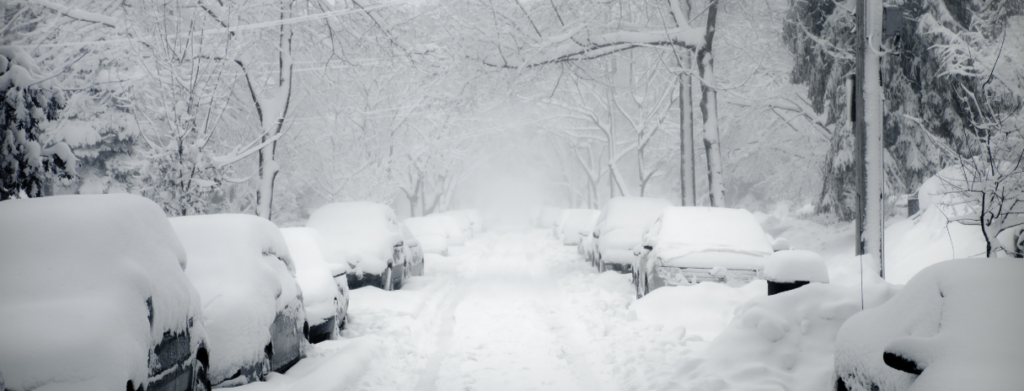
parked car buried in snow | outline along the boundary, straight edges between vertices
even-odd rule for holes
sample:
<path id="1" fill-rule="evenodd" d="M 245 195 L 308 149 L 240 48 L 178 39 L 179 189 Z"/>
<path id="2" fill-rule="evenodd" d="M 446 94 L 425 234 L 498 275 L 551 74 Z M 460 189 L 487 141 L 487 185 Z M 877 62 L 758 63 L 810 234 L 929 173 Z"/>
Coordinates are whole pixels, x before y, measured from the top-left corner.
<path id="1" fill-rule="evenodd" d="M 169 220 L 189 256 L 185 273 L 200 294 L 206 325 L 210 355 L 210 379 L 215 387 L 228 387 L 264 379 L 270 371 L 283 372 L 300 360 L 302 341 L 308 332 L 301 291 L 295 280 L 295 267 L 281 232 L 271 221 L 252 215 L 223 214 L 176 217 Z"/>
<path id="2" fill-rule="evenodd" d="M 614 270 L 623 273 L 630 273 L 635 259 L 634 248 L 640 244 L 644 230 L 657 218 L 661 211 L 672 206 L 667 200 L 656 198 L 630 197 L 620 197 L 610 199 L 601 213 L 593 235 L 596 240 L 595 260 L 599 271 Z"/>
<path id="3" fill-rule="evenodd" d="M 316 210 L 308 220 L 306 226 L 317 230 L 323 235 L 329 245 L 342 252 L 351 268 L 347 276 L 349 287 L 355 289 L 365 286 L 375 286 L 384 290 L 392 290 L 401 288 L 404 269 L 403 240 L 397 217 L 392 209 L 385 205 L 368 202 L 344 202 L 325 205 Z"/>
<path id="4" fill-rule="evenodd" d="M 1015 258 L 950 260 L 932 265 L 918 272 L 896 295 L 878 307 L 867 309 L 850 317 L 841 327 L 836 337 L 835 350 L 836 390 L 872 390 L 887 391 L 920 390 L 938 391 L 953 390 L 1020 390 L 1024 384 L 1024 302 L 1024 287 L 1019 279 L 1024 273 L 1024 263 Z"/>
<path id="5" fill-rule="evenodd" d="M 690 285 L 707 281 L 723 283 L 732 286 L 741 286 L 755 279 L 763 278 L 766 264 L 770 262 L 777 266 L 778 283 L 798 285 L 806 278 L 819 282 L 827 282 L 827 271 L 817 255 L 811 252 L 786 250 L 776 253 L 772 242 L 750 212 L 740 209 L 705 207 L 672 207 L 663 211 L 642 236 L 642 248 L 637 248 L 636 264 L 633 270 L 633 279 L 638 298 L 653 290 L 666 285 Z M 796 276 L 797 280 L 790 281 L 790 276 Z"/>
<path id="6" fill-rule="evenodd" d="M 145 198 L 132 195 L 77 195 L 0 201 L 0 333 L 0 365 L 4 390 L 60 389 L 79 390 L 152 390 L 156 391 L 208 389 L 207 372 L 209 362 L 199 295 L 185 276 L 186 254 L 160 207 Z"/>
<path id="7" fill-rule="evenodd" d="M 302 292 L 303 304 L 309 329 L 309 343 L 316 343 L 337 337 L 346 324 L 349 301 L 349 289 L 347 283 L 347 273 L 348 267 L 343 255 L 327 246 L 321 234 L 312 228 L 304 227 L 281 228 L 282 234 L 286 242 L 295 265 L 297 281 Z M 333 261 L 328 264 L 327 259 Z"/>
<path id="8" fill-rule="evenodd" d="M 561 238 L 564 245 L 574 246 L 579 244 L 582 241 L 583 235 L 590 235 L 593 226 L 599 217 L 601 211 L 590 209 L 566 209 L 567 213 L 565 221 L 561 224 Z"/>
<path id="9" fill-rule="evenodd" d="M 423 276 L 425 267 L 424 262 L 424 252 L 418 238 L 416 238 L 405 224 L 400 224 L 403 234 L 403 238 L 404 246 L 403 253 L 405 257 L 405 266 L 404 268 L 406 276 Z"/>
<path id="10" fill-rule="evenodd" d="M 448 237 L 444 224 L 441 219 L 433 216 L 427 216 L 425 217 L 412 217 L 404 220 L 404 224 L 409 230 L 412 235 L 416 237 L 419 242 L 422 252 L 443 255 L 448 255 Z"/>

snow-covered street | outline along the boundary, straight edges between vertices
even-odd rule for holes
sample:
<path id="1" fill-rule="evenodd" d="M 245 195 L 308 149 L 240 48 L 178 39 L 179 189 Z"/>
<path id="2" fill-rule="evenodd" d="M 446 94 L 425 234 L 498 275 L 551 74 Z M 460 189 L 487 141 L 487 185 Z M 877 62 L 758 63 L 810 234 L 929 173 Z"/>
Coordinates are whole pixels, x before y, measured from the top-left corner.
<path id="1" fill-rule="evenodd" d="M 688 345 L 701 346 L 700 337 L 685 338 L 685 329 L 636 321 L 636 315 L 628 310 L 634 292 L 628 276 L 609 272 L 599 274 L 579 257 L 575 247 L 561 245 L 541 231 L 506 233 L 488 233 L 455 250 L 451 257 L 428 256 L 426 276 L 413 278 L 402 290 L 389 292 L 370 287 L 353 290 L 350 324 L 342 339 L 309 346 L 309 356 L 284 375 L 272 374 L 267 382 L 245 385 L 241 390 L 558 390 L 606 390 L 633 389 L 656 382 L 659 377 L 649 369 L 633 368 L 630 363 L 651 367 L 653 357 L 668 355 L 683 356 L 692 350 Z M 647 351 L 651 341 L 673 341 L 652 351 Z M 643 354 L 648 360 L 629 360 Z M 642 344 L 636 339 L 647 334 Z"/>

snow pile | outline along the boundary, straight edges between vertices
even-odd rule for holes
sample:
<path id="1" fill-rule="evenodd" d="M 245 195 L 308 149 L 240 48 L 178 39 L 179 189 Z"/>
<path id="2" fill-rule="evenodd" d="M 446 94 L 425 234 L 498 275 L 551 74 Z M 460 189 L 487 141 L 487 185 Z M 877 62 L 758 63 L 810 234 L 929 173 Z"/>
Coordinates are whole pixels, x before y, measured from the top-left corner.
<path id="1" fill-rule="evenodd" d="M 849 386 L 858 385 L 866 389 L 893 390 L 1018 390 L 1024 382 L 1024 353 L 1021 349 L 1024 345 L 1024 286 L 1020 282 L 1020 276 L 1024 274 L 1024 264 L 1018 259 L 964 259 L 938 263 L 923 270 L 910 280 L 898 294 L 885 304 L 852 317 L 840 330 L 836 348 L 836 372 Z M 909 369 L 923 371 L 917 376 L 886 366 L 885 355 L 892 355 L 896 362 L 903 361 Z"/>
<path id="2" fill-rule="evenodd" d="M 772 253 L 766 261 L 764 272 L 764 279 L 775 282 L 791 282 L 804 281 L 824 283 L 829 283 L 828 270 L 824 262 L 818 254 L 810 251 L 802 250 L 789 250 Z"/>
<path id="3" fill-rule="evenodd" d="M 705 282 L 689 286 L 668 286 L 653 290 L 648 294 L 632 303 L 629 307 L 638 320 L 667 327 L 683 327 L 687 336 L 699 336 L 705 340 L 712 340 L 729 325 L 737 308 L 751 299 L 767 296 L 767 281 L 758 280 L 737 288 L 718 283 Z"/>
<path id="4" fill-rule="evenodd" d="M 448 245 L 447 233 L 444 225 L 440 218 L 428 216 L 426 217 L 412 217 L 403 221 L 406 226 L 416 238 L 419 242 L 421 247 L 425 253 L 446 254 Z"/>
<path id="5" fill-rule="evenodd" d="M 463 211 L 453 210 L 435 214 L 436 215 L 450 216 L 456 223 L 464 239 L 468 239 L 472 238 L 474 231 L 472 221 Z"/>
<path id="6" fill-rule="evenodd" d="M 99 390 L 123 389 L 130 379 L 135 386 L 145 385 L 149 374 L 148 361 L 153 347 L 162 339 L 164 332 L 179 333 L 188 330 L 191 318 L 195 326 L 191 331 L 193 352 L 203 337 L 199 296 L 185 276 L 186 254 L 161 209 L 151 201 L 135 195 L 77 195 L 0 201 L 0 246 L 3 256 L 0 267 L 0 369 L 6 390 L 33 389 L 47 385 L 46 389 Z M 152 300 L 152 313 L 148 307 L 147 300 Z"/>
<path id="7" fill-rule="evenodd" d="M 278 228 L 271 222 L 253 215 L 223 214 L 171 218 L 170 222 L 188 253 L 189 263 L 185 273 L 201 295 L 210 355 L 209 378 L 214 385 L 230 378 L 237 370 L 259 364 L 264 359 L 264 348 L 271 340 L 270 327 L 278 313 L 298 320 L 300 329 L 304 317 L 300 290 L 295 280 L 295 268 L 286 243 Z"/>
<path id="8" fill-rule="evenodd" d="M 325 240 L 316 230 L 307 227 L 281 228 L 282 234 L 287 244 L 289 251 L 294 262 L 296 271 L 295 276 L 303 295 L 303 303 L 306 313 L 306 319 L 311 327 L 325 322 L 337 316 L 339 320 L 343 315 L 347 301 L 334 279 L 334 275 L 325 260 L 329 258 L 338 259 L 340 255 L 332 255 L 326 254 L 329 248 L 325 244 Z"/>
<path id="9" fill-rule="evenodd" d="M 861 310 L 861 296 L 858 288 L 812 283 L 799 289 L 751 300 L 739 307 L 728 327 L 699 354 L 688 357 L 676 365 L 679 369 L 671 383 L 681 390 L 770 390 L 816 391 L 832 389 L 833 358 L 836 334 L 847 319 Z M 868 307 L 876 306 L 891 297 L 895 292 L 892 286 L 880 281 L 870 280 L 865 288 L 864 300 Z"/>
<path id="10" fill-rule="evenodd" d="M 367 202 L 330 203 L 318 209 L 308 219 L 306 226 L 318 230 L 326 239 L 328 243 L 344 253 L 349 264 L 357 275 L 368 273 L 377 275 L 383 273 L 394 254 L 394 246 L 402 242 L 402 237 L 397 218 L 391 208 L 385 205 Z"/>

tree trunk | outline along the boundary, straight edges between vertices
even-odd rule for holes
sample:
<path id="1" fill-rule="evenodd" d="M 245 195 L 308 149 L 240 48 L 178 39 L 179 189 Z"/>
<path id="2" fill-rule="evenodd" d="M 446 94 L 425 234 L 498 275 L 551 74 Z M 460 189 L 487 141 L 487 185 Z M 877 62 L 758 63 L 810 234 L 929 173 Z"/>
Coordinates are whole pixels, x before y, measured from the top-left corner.
<path id="1" fill-rule="evenodd" d="M 260 116 L 265 130 L 263 138 L 264 142 L 280 134 L 283 130 L 283 124 L 289 108 L 292 86 L 293 69 L 291 55 L 291 29 L 282 24 L 280 32 L 279 61 L 279 83 L 272 99 L 266 107 L 267 111 Z M 257 190 L 256 199 L 256 214 L 271 221 L 272 215 L 273 187 L 280 168 L 275 159 L 277 141 L 273 141 L 259 151 L 259 174 L 260 184 Z M 279 103 L 280 94 L 284 94 L 283 104 Z M 281 21 L 286 18 L 285 11 L 281 12 Z M 256 98 L 255 90 L 252 97 Z"/>
<path id="2" fill-rule="evenodd" d="M 722 175 L 723 171 L 719 142 L 719 134 L 717 108 L 716 85 L 712 47 L 715 30 L 717 11 L 717 1 L 712 1 L 708 9 L 708 14 L 704 45 L 698 53 L 697 60 L 701 83 L 702 97 L 700 105 L 704 122 L 704 143 L 708 166 L 709 192 L 711 206 L 721 207 L 725 206 L 725 192 Z"/>
<path id="3" fill-rule="evenodd" d="M 695 171 L 695 157 L 693 133 L 692 90 L 691 75 L 685 74 L 680 77 L 680 97 L 679 101 L 680 113 L 680 159 L 682 206 L 696 206 Z M 684 54 L 684 66 L 689 66 L 689 52 Z"/>

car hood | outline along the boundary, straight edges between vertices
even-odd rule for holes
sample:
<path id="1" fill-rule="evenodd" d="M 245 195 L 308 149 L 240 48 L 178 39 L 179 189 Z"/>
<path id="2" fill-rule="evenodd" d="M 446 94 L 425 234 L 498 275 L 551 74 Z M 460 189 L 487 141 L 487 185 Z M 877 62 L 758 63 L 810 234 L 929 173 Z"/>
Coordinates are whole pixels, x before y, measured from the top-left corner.
<path id="1" fill-rule="evenodd" d="M 650 257 L 656 261 L 648 263 L 648 269 L 658 266 L 706 268 L 722 267 L 730 269 L 764 270 L 765 262 L 770 253 L 753 252 L 713 246 L 666 246 L 664 247 L 656 247 L 651 253 Z"/>

